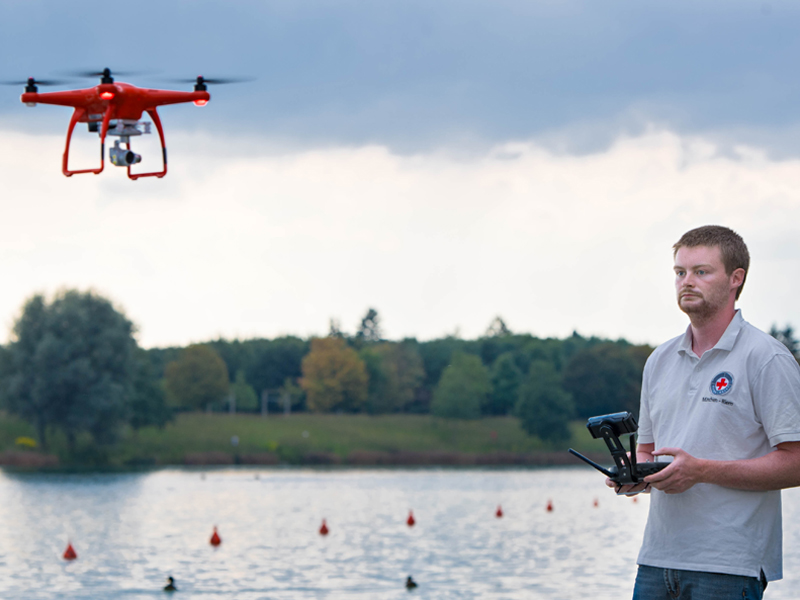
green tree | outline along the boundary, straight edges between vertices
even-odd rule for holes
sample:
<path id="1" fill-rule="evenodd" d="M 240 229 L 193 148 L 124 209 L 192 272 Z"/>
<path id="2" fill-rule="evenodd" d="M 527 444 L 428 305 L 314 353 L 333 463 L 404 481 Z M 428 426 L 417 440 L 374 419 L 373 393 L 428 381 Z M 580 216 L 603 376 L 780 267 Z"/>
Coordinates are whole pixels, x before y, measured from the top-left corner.
<path id="1" fill-rule="evenodd" d="M 522 378 L 522 372 L 516 364 L 513 353 L 507 352 L 498 357 L 492 367 L 492 392 L 482 407 L 482 413 L 489 415 L 507 415 L 514 409 L 519 396 L 519 389 Z"/>
<path id="2" fill-rule="evenodd" d="M 129 424 L 136 430 L 146 426 L 154 426 L 162 428 L 173 419 L 172 410 L 167 405 L 163 388 L 150 361 L 146 351 L 138 349 L 136 355 L 136 362 L 133 391 L 129 405 L 130 410 L 129 419 Z"/>
<path id="3" fill-rule="evenodd" d="M 219 402 L 223 401 L 229 390 L 229 381 L 227 368 L 225 363 L 218 353 L 208 345 L 194 344 L 184 349 L 177 360 L 167 364 L 165 371 L 165 387 L 170 398 L 178 405 L 185 408 L 203 409 Z"/>
<path id="4" fill-rule="evenodd" d="M 419 343 L 417 349 L 422 359 L 426 376 L 424 384 L 427 388 L 433 391 L 437 385 L 446 367 L 451 364 L 453 355 L 459 353 L 479 354 L 480 347 L 478 343 L 467 341 L 451 336 Z"/>
<path id="5" fill-rule="evenodd" d="M 70 450 L 74 454 L 77 434 L 88 431 L 98 443 L 111 443 L 127 415 L 128 403 L 133 388 L 135 343 L 132 323 L 106 299 L 94 293 L 70 290 L 58 293 L 49 304 L 42 295 L 35 295 L 26 302 L 12 332 L 12 339 L 4 353 L 2 385 L 2 394 L 7 410 L 34 424 L 41 446 L 47 448 L 46 432 L 49 426 L 60 428 L 66 435 Z"/>
<path id="6" fill-rule="evenodd" d="M 302 360 L 309 351 L 309 343 L 295 336 L 287 336 L 268 340 L 253 340 L 245 343 L 252 346 L 252 362 L 245 367 L 245 372 L 247 380 L 259 394 L 264 390 L 276 391 L 282 387 L 287 378 L 297 381 L 302 376 Z"/>
<path id="7" fill-rule="evenodd" d="M 372 343 L 379 342 L 382 338 L 382 333 L 378 313 L 375 309 L 370 308 L 362 320 L 356 332 L 355 341 L 358 347 L 366 343 Z"/>
<path id="8" fill-rule="evenodd" d="M 530 338 L 519 352 L 520 356 L 516 357 L 518 366 L 525 372 L 527 372 L 530 364 L 536 361 L 543 361 L 551 363 L 557 371 L 561 372 L 563 368 L 563 357 L 564 345 L 562 341 L 550 338 L 546 339 L 534 338 Z"/>
<path id="9" fill-rule="evenodd" d="M 431 408 L 433 414 L 440 417 L 470 419 L 479 418 L 482 406 L 491 389 L 490 374 L 478 356 L 461 353 L 455 353 L 452 358 L 450 365 L 445 368 L 434 392 Z"/>
<path id="10" fill-rule="evenodd" d="M 506 337 L 512 335 L 512 333 L 504 321 L 499 315 L 491 322 L 484 335 L 486 338 L 498 337 Z"/>
<path id="11" fill-rule="evenodd" d="M 255 390 L 247 382 L 244 370 L 240 369 L 236 374 L 235 381 L 231 387 L 231 391 L 235 398 L 236 406 L 236 410 L 255 411 L 260 407 L 259 399 Z"/>
<path id="12" fill-rule="evenodd" d="M 364 363 L 355 350 L 347 346 L 343 339 L 334 337 L 312 339 L 310 352 L 302 361 L 302 378 L 299 383 L 306 393 L 306 400 L 308 409 L 315 412 L 328 412 L 338 410 L 349 412 L 356 412 L 362 408 L 367 399 L 368 385 L 368 376 Z"/>
<path id="13" fill-rule="evenodd" d="M 368 387 L 366 409 L 370 414 L 376 414 L 390 412 L 385 405 L 385 399 L 390 386 L 388 370 L 384 364 L 384 359 L 375 347 L 368 346 L 363 348 L 358 352 L 359 356 L 363 362 L 368 376 Z"/>
<path id="14" fill-rule="evenodd" d="M 585 348 L 575 353 L 567 364 L 563 376 L 563 386 L 574 398 L 578 415 L 586 418 L 599 415 L 629 410 L 638 415 L 641 386 L 641 378 L 644 364 L 652 349 L 647 346 L 632 346 L 620 343 L 606 342 Z"/>
<path id="15" fill-rule="evenodd" d="M 570 394 L 562 388 L 560 376 L 552 364 L 545 361 L 534 361 L 530 366 L 528 374 L 520 389 L 520 394 L 515 411 L 524 430 L 530 435 L 535 435 L 544 441 L 556 443 L 570 439 L 569 422 L 575 412 Z"/>
<path id="16" fill-rule="evenodd" d="M 405 407 L 412 403 L 425 375 L 420 355 L 411 341 L 397 343 L 387 342 L 363 348 L 359 354 L 364 361 L 369 377 L 369 387 L 367 409 L 372 414 L 404 411 Z"/>

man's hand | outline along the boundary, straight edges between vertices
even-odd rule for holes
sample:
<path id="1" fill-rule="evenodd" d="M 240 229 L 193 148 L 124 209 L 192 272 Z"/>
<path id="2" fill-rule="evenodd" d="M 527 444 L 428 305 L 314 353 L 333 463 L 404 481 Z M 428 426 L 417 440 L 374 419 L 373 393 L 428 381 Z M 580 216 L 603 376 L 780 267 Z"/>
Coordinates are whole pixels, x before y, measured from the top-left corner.
<path id="1" fill-rule="evenodd" d="M 641 493 L 650 493 L 650 483 L 642 482 L 634 484 L 621 485 L 608 478 L 606 480 L 606 485 L 614 489 L 617 495 L 635 495 Z"/>
<path id="2" fill-rule="evenodd" d="M 608 487 L 613 488 L 618 495 L 635 495 L 639 493 L 650 493 L 650 483 L 642 482 L 635 484 L 620 485 L 609 478 L 607 478 L 605 482 Z M 654 456 L 651 454 L 654 444 L 645 444 L 638 447 L 637 454 L 637 462 L 650 462 Z M 630 453 L 627 453 L 627 454 L 630 459 Z"/>
<path id="3" fill-rule="evenodd" d="M 706 461 L 698 459 L 681 449 L 677 448 L 664 448 L 651 453 L 655 456 L 667 455 L 675 457 L 672 463 L 667 467 L 656 473 L 646 477 L 644 481 L 656 488 L 668 494 L 676 494 L 684 492 L 703 480 L 703 474 Z"/>

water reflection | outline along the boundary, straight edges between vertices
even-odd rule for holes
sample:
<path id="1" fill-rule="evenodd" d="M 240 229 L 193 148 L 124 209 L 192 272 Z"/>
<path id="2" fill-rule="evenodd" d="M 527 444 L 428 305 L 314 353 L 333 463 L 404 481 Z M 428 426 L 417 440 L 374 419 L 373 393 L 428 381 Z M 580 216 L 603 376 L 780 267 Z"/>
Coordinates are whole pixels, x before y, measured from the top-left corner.
<path id="1" fill-rule="evenodd" d="M 162 590 L 167 574 L 175 577 L 181 598 L 446 598 L 628 598 L 649 501 L 617 498 L 603 488 L 601 475 L 581 467 L 572 469 L 485 471 L 435 470 L 343 470 L 339 471 L 228 469 L 206 472 L 172 469 L 142 474 L 92 475 L 0 475 L 0 595 L 4 598 L 149 598 L 166 596 Z M 785 580 L 770 585 L 770 599 L 792 598 L 800 579 L 792 576 L 800 564 L 800 497 L 794 489 L 785 494 Z M 60 559 L 68 540 L 72 541 L 79 559 L 70 563 Z M 216 550 L 208 543 L 215 524 L 223 542 Z M 409 594 L 403 585 L 410 574 L 420 586 Z M 323 517 L 328 521 L 329 536 L 317 534 Z M 411 508 L 417 522 L 412 529 L 405 524 Z M 498 503 L 503 506 L 504 518 L 494 517 Z M 544 509 L 552 498 L 553 513 Z"/>

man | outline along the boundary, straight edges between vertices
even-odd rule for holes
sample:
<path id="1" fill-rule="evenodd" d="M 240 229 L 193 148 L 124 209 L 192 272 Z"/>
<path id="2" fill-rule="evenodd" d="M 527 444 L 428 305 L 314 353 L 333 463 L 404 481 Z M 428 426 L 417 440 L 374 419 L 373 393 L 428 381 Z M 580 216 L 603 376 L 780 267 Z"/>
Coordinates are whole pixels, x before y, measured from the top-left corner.
<path id="1" fill-rule="evenodd" d="M 767 582 L 782 578 L 781 489 L 800 485 L 800 366 L 781 343 L 744 321 L 735 304 L 743 288 L 749 265 L 749 253 L 740 235 L 725 227 L 707 226 L 688 231 L 674 246 L 675 283 L 679 308 L 689 316 L 690 324 L 685 333 L 658 347 L 647 360 L 643 375 L 637 461 L 672 460 L 671 465 L 645 479 L 645 483 L 616 490 L 620 493 L 651 492 L 650 510 L 640 555 L 633 600 L 762 598 Z"/>

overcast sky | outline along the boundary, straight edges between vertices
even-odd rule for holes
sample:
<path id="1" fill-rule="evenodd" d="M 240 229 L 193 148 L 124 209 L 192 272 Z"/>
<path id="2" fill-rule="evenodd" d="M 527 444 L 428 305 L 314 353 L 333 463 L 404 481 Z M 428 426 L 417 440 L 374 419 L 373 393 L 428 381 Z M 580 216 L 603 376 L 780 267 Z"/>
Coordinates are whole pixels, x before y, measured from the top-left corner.
<path id="1" fill-rule="evenodd" d="M 92 288 L 111 298 L 137 325 L 144 346 L 180 344 L 217 337 L 325 334 L 332 317 L 350 332 L 369 307 L 378 309 L 387 337 L 479 336 L 498 313 L 513 330 L 560 337 L 578 332 L 656 344 L 679 333 L 687 323 L 673 300 L 670 247 L 685 230 L 706 223 L 727 224 L 743 234 L 754 260 L 740 304 L 746 318 L 758 326 L 800 324 L 798 269 L 800 265 L 800 85 L 796 67 L 800 53 L 800 8 L 789 2 L 472 1 L 138 2 L 135 10 L 103 2 L 0 1 L 0 81 L 55 77 L 74 70 L 115 69 L 143 74 L 117 77 L 136 85 L 171 87 L 170 78 L 248 76 L 256 81 L 211 88 L 212 101 L 202 109 L 187 105 L 163 108 L 171 170 L 166 179 L 131 182 L 108 162 L 104 174 L 62 177 L 59 164 L 70 109 L 41 105 L 32 110 L 19 103 L 20 86 L 0 88 L 0 318 L 4 340 L 26 297 L 67 287 Z M 98 142 L 83 129 L 72 164 L 93 166 Z M 154 139 L 138 140 L 147 168 L 158 167 Z M 77 87 L 95 85 L 95 80 L 74 80 Z"/>

